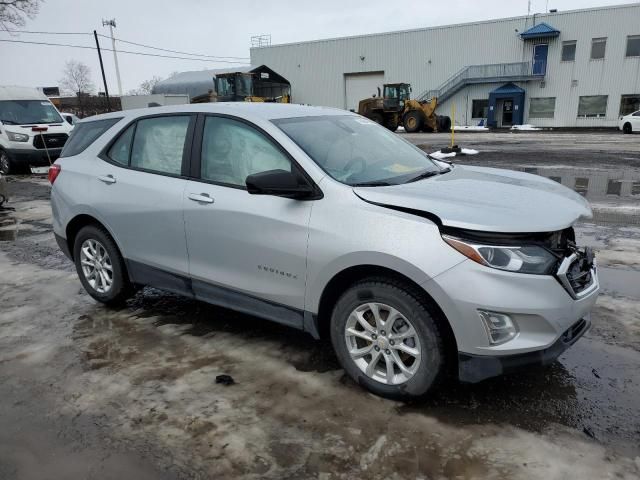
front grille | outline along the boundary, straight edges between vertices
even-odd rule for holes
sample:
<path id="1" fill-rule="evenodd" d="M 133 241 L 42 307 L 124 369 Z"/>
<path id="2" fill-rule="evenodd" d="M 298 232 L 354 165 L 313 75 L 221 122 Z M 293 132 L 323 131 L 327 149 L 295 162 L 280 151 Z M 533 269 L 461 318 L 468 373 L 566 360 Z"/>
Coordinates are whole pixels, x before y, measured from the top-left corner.
<path id="1" fill-rule="evenodd" d="M 588 294 L 591 287 L 597 286 L 597 281 L 594 277 L 595 269 L 595 262 L 592 250 L 588 248 L 579 249 L 574 247 L 571 254 L 565 257 L 558 268 L 557 277 L 560 282 L 570 295 L 577 298 Z"/>
<path id="2" fill-rule="evenodd" d="M 579 259 L 572 264 L 567 272 L 567 279 L 575 293 L 579 293 L 589 286 L 592 282 L 591 266 L 583 259 Z"/>
<path id="3" fill-rule="evenodd" d="M 48 134 L 38 135 L 34 137 L 34 147 L 37 149 L 44 149 L 45 147 L 50 149 L 53 148 L 62 148 L 68 139 L 68 135 L 63 133 L 57 134 Z"/>

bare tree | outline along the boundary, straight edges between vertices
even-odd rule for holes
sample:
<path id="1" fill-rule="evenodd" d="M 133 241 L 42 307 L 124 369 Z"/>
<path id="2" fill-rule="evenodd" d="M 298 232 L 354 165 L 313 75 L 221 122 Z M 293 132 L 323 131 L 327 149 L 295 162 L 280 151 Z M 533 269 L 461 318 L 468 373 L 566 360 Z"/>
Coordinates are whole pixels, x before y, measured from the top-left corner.
<path id="1" fill-rule="evenodd" d="M 152 93 L 152 91 L 156 84 L 162 81 L 162 77 L 154 76 L 150 79 L 146 80 L 141 83 L 137 89 L 130 90 L 128 93 L 130 95 L 147 95 Z"/>
<path id="2" fill-rule="evenodd" d="M 95 87 L 91 79 L 91 72 L 89 67 L 85 64 L 81 62 L 72 60 L 66 62 L 63 72 L 63 77 L 58 81 L 64 93 L 74 95 L 90 94 L 94 92 Z"/>
<path id="3" fill-rule="evenodd" d="M 63 76 L 59 81 L 62 92 L 68 95 L 77 95 L 78 99 L 78 108 L 81 117 L 84 117 L 88 98 L 94 91 L 95 87 L 91 79 L 91 73 L 90 69 L 86 64 L 74 60 L 66 61 L 63 72 Z"/>
<path id="4" fill-rule="evenodd" d="M 26 22 L 26 18 L 33 19 L 39 11 L 40 6 L 43 0 L 0 0 L 0 29 L 8 31 L 10 30 L 9 26 L 18 27 L 23 27 Z"/>

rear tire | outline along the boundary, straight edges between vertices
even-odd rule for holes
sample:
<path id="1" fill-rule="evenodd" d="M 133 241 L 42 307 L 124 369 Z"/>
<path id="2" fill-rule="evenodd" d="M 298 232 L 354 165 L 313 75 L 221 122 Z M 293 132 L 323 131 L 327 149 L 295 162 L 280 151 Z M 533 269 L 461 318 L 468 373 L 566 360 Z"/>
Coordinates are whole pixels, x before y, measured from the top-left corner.
<path id="1" fill-rule="evenodd" d="M 73 256 L 79 278 L 87 293 L 99 302 L 109 305 L 118 305 L 131 296 L 133 289 L 129 279 L 124 260 L 114 241 L 106 230 L 96 225 L 89 225 L 82 228 L 76 236 L 74 241 Z"/>
<path id="2" fill-rule="evenodd" d="M 424 123 L 424 116 L 422 112 L 416 110 L 412 110 L 405 114 L 403 119 L 403 123 L 405 130 L 409 133 L 414 133 L 418 132 L 423 129 Z"/>
<path id="3" fill-rule="evenodd" d="M 434 319 L 438 312 L 423 300 L 418 290 L 400 281 L 379 277 L 359 281 L 347 290 L 336 303 L 331 319 L 331 340 L 337 356 L 346 373 L 358 384 L 375 394 L 391 399 L 410 399 L 424 396 L 438 383 L 444 371 L 445 359 L 443 339 Z"/>
<path id="4" fill-rule="evenodd" d="M 630 123 L 625 123 L 623 126 L 623 133 L 627 134 L 631 134 L 632 132 L 632 127 Z"/>
<path id="5" fill-rule="evenodd" d="M 395 115 L 387 115 L 384 122 L 384 126 L 389 130 L 393 132 L 397 131 L 398 125 L 398 119 L 397 115 L 393 114 Z"/>

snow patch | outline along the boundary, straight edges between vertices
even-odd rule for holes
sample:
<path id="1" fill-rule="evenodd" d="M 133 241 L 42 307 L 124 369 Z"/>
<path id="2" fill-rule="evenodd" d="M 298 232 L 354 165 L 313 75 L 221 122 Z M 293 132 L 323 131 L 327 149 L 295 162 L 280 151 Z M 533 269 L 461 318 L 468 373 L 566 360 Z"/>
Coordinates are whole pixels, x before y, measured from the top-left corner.
<path id="1" fill-rule="evenodd" d="M 542 129 L 540 128 L 530 124 L 525 124 L 521 125 L 513 125 L 510 130 L 530 131 L 537 131 Z"/>

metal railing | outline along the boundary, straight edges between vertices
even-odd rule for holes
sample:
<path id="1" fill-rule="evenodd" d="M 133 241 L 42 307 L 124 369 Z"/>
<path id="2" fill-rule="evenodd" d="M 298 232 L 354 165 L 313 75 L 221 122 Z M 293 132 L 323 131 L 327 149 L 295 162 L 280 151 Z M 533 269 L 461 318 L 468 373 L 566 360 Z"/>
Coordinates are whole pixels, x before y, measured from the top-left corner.
<path id="1" fill-rule="evenodd" d="M 480 83 L 490 81 L 493 79 L 498 80 L 511 78 L 514 79 L 521 79 L 529 77 L 540 77 L 544 75 L 540 74 L 533 75 L 531 62 L 516 62 L 512 63 L 507 63 L 476 65 L 467 66 L 463 68 L 447 80 L 441 85 L 437 89 L 427 90 L 421 93 L 416 99 L 420 101 L 432 98 L 437 97 L 439 101 L 443 101 L 455 93 L 461 88 L 470 83 Z"/>

